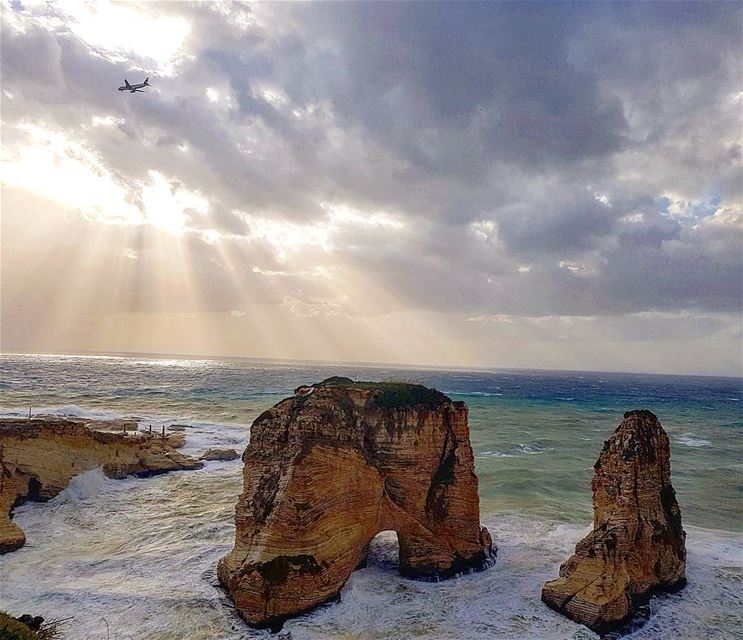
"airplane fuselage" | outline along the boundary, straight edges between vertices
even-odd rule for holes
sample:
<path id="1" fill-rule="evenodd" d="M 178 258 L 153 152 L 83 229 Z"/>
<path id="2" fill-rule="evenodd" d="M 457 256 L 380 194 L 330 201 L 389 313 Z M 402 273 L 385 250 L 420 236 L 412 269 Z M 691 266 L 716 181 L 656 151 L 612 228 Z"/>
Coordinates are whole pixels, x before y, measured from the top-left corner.
<path id="1" fill-rule="evenodd" d="M 147 78 L 143 83 L 131 84 L 125 78 L 125 85 L 119 87 L 118 89 L 120 92 L 129 91 L 130 93 L 134 93 L 138 91 L 142 91 L 146 87 L 150 86 Z"/>

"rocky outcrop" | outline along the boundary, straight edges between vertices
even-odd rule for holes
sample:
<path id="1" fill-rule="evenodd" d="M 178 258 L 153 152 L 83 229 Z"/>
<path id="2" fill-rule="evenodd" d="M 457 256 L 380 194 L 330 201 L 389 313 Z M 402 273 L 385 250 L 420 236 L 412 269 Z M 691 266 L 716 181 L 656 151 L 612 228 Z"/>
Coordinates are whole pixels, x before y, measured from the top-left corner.
<path id="1" fill-rule="evenodd" d="M 168 438 L 143 434 L 125 435 L 91 430 L 79 421 L 53 418 L 27 420 L 19 419 L 0 420 L 0 554 L 20 548 L 25 542 L 25 534 L 11 519 L 13 508 L 27 500 L 40 501 L 49 500 L 65 488 L 73 477 L 84 471 L 100 467 L 108 477 L 121 478 L 131 475 L 142 477 L 178 470 L 202 468 L 203 463 L 175 451 L 168 443 Z"/>
<path id="2" fill-rule="evenodd" d="M 234 549 L 218 563 L 218 577 L 230 593 L 241 616 L 255 626 L 278 626 L 283 620 L 336 597 L 353 570 L 365 565 L 371 539 L 382 530 L 396 530 L 399 542 L 399 567 L 402 574 L 414 578 L 437 580 L 490 566 L 496 557 L 489 534 L 479 523 L 478 485 L 469 438 L 466 405 L 419 385 L 388 383 L 357 383 L 345 378 L 331 378 L 319 384 L 299 388 L 294 397 L 282 401 L 258 417 L 252 425 L 250 442 L 244 454 L 244 492 L 236 506 L 236 539 Z"/>
<path id="3" fill-rule="evenodd" d="M 233 449 L 209 449 L 198 459 L 206 461 L 230 461 L 238 459 L 241 456 Z"/>
<path id="4" fill-rule="evenodd" d="M 25 622 L 0 610 L 0 637 L 4 640 L 40 640 L 40 635 L 36 633 L 43 622 L 43 617 L 40 624 L 33 629 Z M 21 618 L 30 618 L 33 623 L 37 622 L 39 618 L 34 618 L 30 616 L 21 616 Z"/>
<path id="5" fill-rule="evenodd" d="M 541 599 L 552 608 L 600 633 L 616 628 L 630 618 L 634 608 L 654 592 L 660 590 L 677 590 L 685 585 L 685 533 L 682 528 L 680 511 L 671 482 L 669 439 L 655 415 L 647 410 L 627 412 L 622 422 L 605 445 L 594 467 L 595 473 L 592 483 L 594 514 L 594 530 L 577 544 L 575 554 L 561 566 L 558 579 L 545 583 Z"/>

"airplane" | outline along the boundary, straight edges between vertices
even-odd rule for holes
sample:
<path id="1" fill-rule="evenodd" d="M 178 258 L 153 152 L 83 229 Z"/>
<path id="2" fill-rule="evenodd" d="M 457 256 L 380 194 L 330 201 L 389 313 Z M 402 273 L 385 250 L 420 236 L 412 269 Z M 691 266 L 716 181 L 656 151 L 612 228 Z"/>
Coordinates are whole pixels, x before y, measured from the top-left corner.
<path id="1" fill-rule="evenodd" d="M 135 84 L 133 85 L 129 83 L 127 79 L 125 79 L 125 85 L 118 88 L 119 92 L 128 91 L 131 93 L 140 92 L 144 92 L 141 88 L 150 86 L 149 83 L 149 78 L 147 77 L 143 83 Z"/>

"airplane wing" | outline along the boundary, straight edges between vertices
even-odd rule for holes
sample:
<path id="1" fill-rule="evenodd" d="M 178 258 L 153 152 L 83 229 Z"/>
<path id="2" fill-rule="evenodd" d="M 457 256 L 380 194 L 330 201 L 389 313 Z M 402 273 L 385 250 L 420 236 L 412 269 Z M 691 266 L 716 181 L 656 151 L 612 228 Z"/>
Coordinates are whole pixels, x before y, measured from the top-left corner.
<path id="1" fill-rule="evenodd" d="M 147 92 L 142 89 L 134 89 L 133 92 Z"/>

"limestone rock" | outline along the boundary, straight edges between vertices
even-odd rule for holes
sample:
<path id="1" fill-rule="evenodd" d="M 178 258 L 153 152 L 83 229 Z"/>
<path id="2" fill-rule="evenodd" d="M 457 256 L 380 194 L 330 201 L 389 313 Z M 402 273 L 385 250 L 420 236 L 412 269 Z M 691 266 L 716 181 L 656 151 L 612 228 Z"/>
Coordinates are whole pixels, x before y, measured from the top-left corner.
<path id="1" fill-rule="evenodd" d="M 73 417 L 70 421 L 81 422 L 88 428 L 94 430 L 125 432 L 134 432 L 138 430 L 138 421 L 129 418 L 105 419 L 99 419 L 79 420 Z"/>
<path id="2" fill-rule="evenodd" d="M 294 397 L 282 401 L 258 417 L 252 425 L 250 442 L 244 454 L 244 492 L 236 506 L 236 539 L 234 549 L 218 563 L 218 577 L 231 594 L 239 613 L 255 626 L 278 626 L 283 620 L 336 597 L 353 570 L 365 565 L 371 539 L 382 530 L 396 530 L 400 546 L 399 567 L 403 575 L 434 581 L 493 565 L 495 553 L 489 534 L 479 523 L 478 485 L 469 438 L 466 405 L 419 385 L 388 383 L 355 383 L 346 378 L 332 378 L 311 387 L 300 387 Z"/>
<path id="3" fill-rule="evenodd" d="M 626 412 L 623 421 L 605 444 L 596 464 L 593 482 L 594 530 L 576 545 L 576 553 L 561 566 L 558 579 L 545 583 L 541 599 L 552 608 L 600 633 L 616 628 L 630 618 L 634 608 L 655 591 L 680 589 L 685 585 L 685 533 L 682 528 L 680 511 L 671 482 L 669 439 L 655 415 L 647 410 Z"/>
<path id="4" fill-rule="evenodd" d="M 230 461 L 238 459 L 241 456 L 233 449 L 208 449 L 200 458 L 200 460 L 209 461 Z"/>
<path id="5" fill-rule="evenodd" d="M 40 419 L 0 419 L 0 554 L 14 550 L 25 544 L 25 534 L 10 518 L 13 508 L 27 500 L 40 501 L 49 500 L 65 488 L 73 477 L 84 471 L 100 467 L 108 477 L 123 478 L 129 475 L 144 477 L 176 470 L 197 469 L 203 466 L 202 462 L 176 452 L 167 442 L 167 438 L 127 435 L 91 430 L 78 420 L 51 418 Z"/>
<path id="6" fill-rule="evenodd" d="M 165 440 L 165 444 L 170 447 L 175 449 L 182 448 L 186 443 L 186 438 L 185 434 L 181 432 L 171 433 L 166 433 Z"/>

